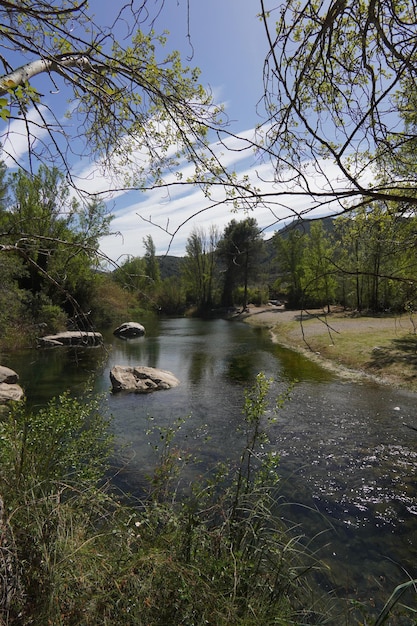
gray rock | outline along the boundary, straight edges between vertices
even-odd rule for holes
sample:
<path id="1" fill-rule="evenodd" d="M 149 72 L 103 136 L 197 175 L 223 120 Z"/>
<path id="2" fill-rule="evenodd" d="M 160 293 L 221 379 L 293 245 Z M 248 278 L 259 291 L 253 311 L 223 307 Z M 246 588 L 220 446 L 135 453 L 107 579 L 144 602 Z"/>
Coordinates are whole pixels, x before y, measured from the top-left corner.
<path id="1" fill-rule="evenodd" d="M 0 383 L 13 384 L 17 383 L 19 379 L 19 377 L 17 373 L 13 370 L 9 368 L 4 366 L 0 366 Z"/>
<path id="2" fill-rule="evenodd" d="M 38 338 L 38 347 L 51 347 L 74 346 L 96 346 L 104 344 L 102 334 L 97 332 L 77 331 L 65 331 L 63 332 Z"/>
<path id="3" fill-rule="evenodd" d="M 19 377 L 17 373 L 13 370 L 9 368 L 4 366 L 0 366 L 0 405 L 3 405 L 10 401 L 18 401 L 22 399 L 24 395 L 23 389 L 17 384 Z"/>
<path id="4" fill-rule="evenodd" d="M 24 393 L 22 389 L 19 385 L 15 384 L 10 384 L 2 382 L 0 384 L 0 404 L 4 404 L 10 401 L 18 401 L 22 399 L 24 395 Z"/>
<path id="5" fill-rule="evenodd" d="M 110 378 L 112 385 L 113 391 L 128 391 L 138 393 L 148 393 L 153 391 L 172 388 L 178 385 L 179 381 L 171 372 L 155 368 L 143 366 L 139 366 L 133 367 L 116 365 L 110 372 Z"/>
<path id="6" fill-rule="evenodd" d="M 121 338 L 131 338 L 145 335 L 145 329 L 143 325 L 139 323 L 135 322 L 125 322 L 114 330 L 113 334 Z"/>

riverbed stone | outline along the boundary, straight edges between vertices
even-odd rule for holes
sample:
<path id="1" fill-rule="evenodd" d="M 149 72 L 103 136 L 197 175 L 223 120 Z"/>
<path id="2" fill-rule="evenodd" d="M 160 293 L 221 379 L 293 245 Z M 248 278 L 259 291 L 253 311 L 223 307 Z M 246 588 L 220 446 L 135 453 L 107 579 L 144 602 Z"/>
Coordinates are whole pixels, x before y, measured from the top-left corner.
<path id="1" fill-rule="evenodd" d="M 22 388 L 17 384 L 10 384 L 2 382 L 0 384 L 0 405 L 5 404 L 10 401 L 19 401 L 23 399 L 24 393 Z"/>
<path id="2" fill-rule="evenodd" d="M 143 325 L 137 322 L 131 322 L 126 322 L 122 324 L 114 330 L 113 334 L 121 338 L 132 338 L 145 335 L 145 329 Z"/>
<path id="3" fill-rule="evenodd" d="M 48 335 L 38 338 L 38 347 L 51 347 L 74 346 L 98 346 L 103 344 L 103 338 L 101 333 L 89 331 L 65 331 L 52 335 Z"/>
<path id="4" fill-rule="evenodd" d="M 24 395 L 23 389 L 18 385 L 19 375 L 13 370 L 5 366 L 0 366 L 0 405 L 4 405 L 10 401 L 18 401 L 22 399 Z"/>
<path id="5" fill-rule="evenodd" d="M 110 375 L 113 391 L 127 391 L 137 393 L 147 393 L 159 390 L 166 390 L 178 386 L 180 381 L 169 371 L 143 366 L 137 366 L 136 367 L 115 365 L 110 371 Z"/>
<path id="6" fill-rule="evenodd" d="M 0 366 L 0 383 L 12 384 L 16 384 L 17 383 L 19 379 L 19 375 L 13 370 L 5 366 Z"/>

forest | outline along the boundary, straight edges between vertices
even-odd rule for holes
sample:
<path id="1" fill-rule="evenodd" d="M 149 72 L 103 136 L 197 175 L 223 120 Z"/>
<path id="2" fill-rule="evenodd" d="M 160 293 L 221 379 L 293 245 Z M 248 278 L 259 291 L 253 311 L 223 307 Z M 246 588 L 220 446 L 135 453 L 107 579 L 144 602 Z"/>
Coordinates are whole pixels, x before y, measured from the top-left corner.
<path id="1" fill-rule="evenodd" d="M 186 253 L 183 257 L 157 256 L 152 235 L 143 238 L 144 257 L 129 257 L 119 265 L 104 268 L 99 256 L 99 238 L 111 228 L 111 217 L 103 203 L 94 200 L 83 207 L 74 199 L 62 173 L 42 166 L 36 176 L 30 177 L 22 172 L 8 174 L 4 165 L 1 170 L 2 205 L 0 211 L 3 252 L 0 267 L 2 276 L 1 343 L 5 349 L 34 345 L 37 336 L 56 332 L 80 325 L 97 330 L 150 311 L 159 315 L 221 315 L 233 308 L 243 310 L 249 304 L 260 305 L 276 300 L 291 309 L 342 307 L 348 311 L 371 314 L 414 312 L 416 299 L 416 258 L 414 245 L 417 228 L 416 218 L 392 211 L 381 203 L 371 209 L 367 206 L 339 217 L 296 221 L 276 231 L 269 239 L 265 240 L 255 218 L 232 219 L 222 232 L 215 225 L 207 232 L 202 228 L 195 228 L 187 238 Z M 19 319 L 19 333 L 13 332 Z"/>

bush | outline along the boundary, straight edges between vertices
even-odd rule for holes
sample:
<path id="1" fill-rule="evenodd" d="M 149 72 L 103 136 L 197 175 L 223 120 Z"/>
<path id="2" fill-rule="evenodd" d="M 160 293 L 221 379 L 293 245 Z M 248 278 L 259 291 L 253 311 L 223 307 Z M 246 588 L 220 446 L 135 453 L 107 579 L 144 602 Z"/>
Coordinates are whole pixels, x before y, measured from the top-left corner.
<path id="1" fill-rule="evenodd" d="M 59 306 L 51 304 L 44 304 L 40 309 L 37 317 L 38 317 L 39 322 L 48 334 L 56 333 L 62 331 L 66 329 L 67 319 L 67 315 Z"/>
<path id="2" fill-rule="evenodd" d="M 131 317 L 131 312 L 137 304 L 137 298 L 131 293 L 123 288 L 114 281 L 110 275 L 102 274 L 98 274 L 95 278 L 93 291 L 91 295 L 91 320 L 95 328 L 107 328 L 125 321 Z"/>
<path id="3" fill-rule="evenodd" d="M 268 286 L 263 286 L 259 287 L 254 287 L 248 288 L 247 293 L 247 302 L 255 305 L 256 306 L 260 306 L 267 303 L 269 299 L 269 291 Z M 233 299 L 236 304 L 242 305 L 244 300 L 244 287 L 239 287 L 234 290 L 233 295 Z"/>
<path id="4" fill-rule="evenodd" d="M 62 623 L 56 614 L 57 596 L 78 559 L 74 557 L 85 541 L 89 541 L 97 532 L 96 522 L 100 519 L 100 509 L 104 494 L 100 488 L 111 446 L 111 437 L 108 430 L 108 420 L 102 416 L 96 399 L 81 403 L 65 394 L 37 413 L 28 411 L 23 403 L 15 405 L 0 424 L 0 496 L 1 567 L 0 624 L 33 624 Z"/>

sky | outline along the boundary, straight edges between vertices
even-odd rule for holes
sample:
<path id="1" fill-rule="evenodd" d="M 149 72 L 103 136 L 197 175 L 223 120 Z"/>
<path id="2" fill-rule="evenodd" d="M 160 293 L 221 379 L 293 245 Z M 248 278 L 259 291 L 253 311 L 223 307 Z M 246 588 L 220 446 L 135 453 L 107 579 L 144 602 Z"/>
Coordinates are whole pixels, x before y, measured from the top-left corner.
<path id="1" fill-rule="evenodd" d="M 155 31 L 169 30 L 169 47 L 179 50 L 185 62 L 201 69 L 200 82 L 214 93 L 216 102 L 223 103 L 229 120 L 229 130 L 238 135 L 253 137 L 255 127 L 262 121 L 256 109 L 263 92 L 263 65 L 267 49 L 263 26 L 257 15 L 259 0 L 165 0 L 164 8 L 156 22 Z M 100 240 L 101 250 L 110 260 L 120 263 L 128 257 L 144 255 L 143 239 L 151 234 L 158 255 L 167 253 L 184 256 L 186 241 L 194 227 L 203 228 L 207 231 L 213 224 L 221 231 L 233 219 L 244 219 L 245 213 L 231 213 L 229 208 L 221 205 L 209 208 L 201 190 L 194 188 L 167 188 L 149 192 L 120 192 L 108 198 L 107 205 L 114 218 L 110 228 L 117 234 Z M 251 178 L 272 179 L 271 165 L 257 162 L 255 156 L 250 157 L 239 151 L 227 152 L 215 142 L 211 148 L 217 153 L 222 153 L 222 160 L 232 169 Z M 108 188 L 109 183 L 99 175 L 94 164 L 81 161 L 73 164 L 74 171 L 83 182 L 85 189 L 94 193 Z M 90 0 L 91 11 L 96 14 L 95 20 L 102 24 L 111 24 L 122 0 Z M 276 218 L 288 217 L 288 211 L 271 212 L 270 207 L 256 209 L 252 214 L 267 237 L 277 229 Z M 13 148 L 18 158 L 23 158 L 25 150 L 24 133 L 16 129 Z M 54 103 L 54 111 L 64 106 L 64 95 L 50 90 L 48 104 Z M 293 203 L 293 209 L 299 211 L 304 209 L 305 199 Z M 163 229 L 168 225 L 170 233 L 175 232 L 173 240 Z"/>
<path id="2" fill-rule="evenodd" d="M 183 0 L 176 2 L 170 0 L 165 6 L 157 27 L 170 30 L 169 45 L 180 51 L 185 61 L 201 69 L 200 82 L 211 90 L 217 102 L 224 103 L 231 130 L 236 133 L 252 132 L 260 120 L 256 110 L 256 105 L 262 94 L 262 71 L 266 50 L 265 38 L 261 23 L 256 16 L 259 6 L 258 0 L 212 0 L 205 2 L 198 0 L 189 0 L 189 28 L 191 43 L 187 36 L 187 3 Z M 122 234 L 102 242 L 102 250 L 114 260 L 118 254 L 143 255 L 143 238 L 150 233 L 154 241 L 158 254 L 163 254 L 169 249 L 169 254 L 184 255 L 186 241 L 193 227 L 209 228 L 212 224 L 222 229 L 232 218 L 241 219 L 224 206 L 208 210 L 183 226 L 176 234 L 173 240 L 160 228 L 152 226 L 140 217 L 152 217 L 152 221 L 164 226 L 169 222 L 170 232 L 174 230 L 193 213 L 208 205 L 198 188 L 193 188 L 184 193 L 172 189 L 140 194 L 134 193 L 121 196 L 114 200 L 115 218 L 112 224 L 113 230 Z M 228 154 L 229 165 L 241 171 L 251 167 L 251 163 L 239 162 L 235 153 L 236 160 L 233 164 Z M 270 212 L 263 217 L 256 215 L 259 225 L 272 223 Z M 104 5 L 110 4 L 105 0 Z"/>

